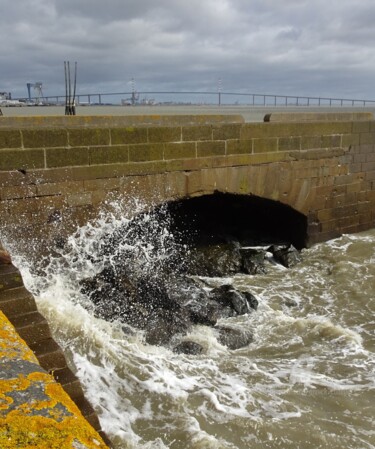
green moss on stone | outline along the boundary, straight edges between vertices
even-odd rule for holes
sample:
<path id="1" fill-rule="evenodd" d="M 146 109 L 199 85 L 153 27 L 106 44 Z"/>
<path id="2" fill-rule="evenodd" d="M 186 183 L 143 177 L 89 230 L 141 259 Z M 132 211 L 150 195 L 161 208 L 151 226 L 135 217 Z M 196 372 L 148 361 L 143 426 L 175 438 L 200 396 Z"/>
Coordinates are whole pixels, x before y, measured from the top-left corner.
<path id="1" fill-rule="evenodd" d="M 89 152 L 90 156 L 90 165 L 100 164 L 123 163 L 127 163 L 129 160 L 129 148 L 126 144 L 121 146 L 107 147 L 96 147 L 90 148 Z"/>
<path id="2" fill-rule="evenodd" d="M 46 164 L 48 168 L 59 167 L 72 166 L 89 165 L 89 152 L 88 148 L 58 148 L 54 149 L 46 149 Z"/>
<path id="3" fill-rule="evenodd" d="M 133 144 L 143 143 L 147 143 L 148 137 L 147 128 L 143 127 L 127 127 L 125 128 L 115 128 L 111 129 L 111 141 L 112 145 Z"/>
<path id="4" fill-rule="evenodd" d="M 163 159 L 163 155 L 164 145 L 162 144 L 142 144 L 138 145 L 129 145 L 129 161 L 134 162 L 141 162 L 161 160 Z"/>
<path id="5" fill-rule="evenodd" d="M 23 144 L 25 148 L 42 148 L 63 147 L 67 146 L 68 141 L 67 136 L 66 130 L 62 129 L 29 129 L 27 130 L 22 130 Z"/>
<path id="6" fill-rule="evenodd" d="M 0 150 L 0 170 L 27 170 L 35 168 L 44 168 L 44 150 L 40 149 L 30 150 Z"/>
<path id="7" fill-rule="evenodd" d="M 0 130 L 0 148 L 21 148 L 22 144 L 21 143 L 21 135 L 20 131 L 16 130 Z"/>
<path id="8" fill-rule="evenodd" d="M 69 145 L 73 147 L 92 146 L 102 146 L 110 144 L 110 134 L 109 129 L 95 128 L 88 129 L 69 129 Z"/>

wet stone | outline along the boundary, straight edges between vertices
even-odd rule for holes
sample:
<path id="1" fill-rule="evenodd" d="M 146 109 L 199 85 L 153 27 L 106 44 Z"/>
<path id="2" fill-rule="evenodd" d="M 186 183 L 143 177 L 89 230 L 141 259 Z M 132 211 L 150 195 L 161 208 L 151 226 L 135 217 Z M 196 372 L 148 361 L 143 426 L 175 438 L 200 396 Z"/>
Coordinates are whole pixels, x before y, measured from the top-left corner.
<path id="1" fill-rule="evenodd" d="M 6 359 L 0 362 L 0 379 L 4 380 L 17 379 L 21 372 L 23 377 L 36 372 L 42 373 L 46 372 L 36 363 L 30 362 L 26 360 L 18 359 L 12 360 Z"/>
<path id="2" fill-rule="evenodd" d="M 197 355 L 201 354 L 203 351 L 203 346 L 198 343 L 191 341 L 183 341 L 175 347 L 173 348 L 173 352 L 177 353 L 178 354 Z"/>
<path id="3" fill-rule="evenodd" d="M 241 271 L 244 273 L 253 275 L 260 274 L 266 274 L 267 272 L 265 265 L 266 255 L 266 251 L 261 249 L 245 248 L 241 248 L 240 252 L 242 259 L 242 264 Z"/>
<path id="4" fill-rule="evenodd" d="M 236 350 L 244 347 L 249 345 L 253 341 L 253 337 L 251 333 L 247 331 L 241 329 L 224 326 L 218 326 L 214 328 L 218 331 L 218 341 L 223 345 L 227 347 L 231 350 Z"/>
<path id="5" fill-rule="evenodd" d="M 288 245 L 273 245 L 268 249 L 274 256 L 275 260 L 287 268 L 293 267 L 302 261 L 301 253 L 291 244 Z"/>

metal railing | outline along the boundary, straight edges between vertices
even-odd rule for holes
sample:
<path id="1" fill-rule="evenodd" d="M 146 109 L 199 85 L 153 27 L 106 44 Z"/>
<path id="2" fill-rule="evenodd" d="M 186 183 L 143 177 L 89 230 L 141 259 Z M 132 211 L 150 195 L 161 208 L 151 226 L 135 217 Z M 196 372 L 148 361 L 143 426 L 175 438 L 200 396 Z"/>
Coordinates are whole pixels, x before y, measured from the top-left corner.
<path id="1" fill-rule="evenodd" d="M 289 106 L 318 107 L 322 106 L 335 107 L 360 107 L 375 106 L 375 100 L 341 98 L 268 94 L 229 92 L 207 92 L 187 91 L 164 91 L 136 92 L 131 92 L 89 93 L 76 93 L 77 104 L 86 105 L 151 105 L 155 104 L 162 105 L 237 105 L 264 106 Z M 64 104 L 66 97 L 65 95 L 49 95 L 42 98 L 31 98 L 32 102 L 37 100 L 42 104 Z"/>

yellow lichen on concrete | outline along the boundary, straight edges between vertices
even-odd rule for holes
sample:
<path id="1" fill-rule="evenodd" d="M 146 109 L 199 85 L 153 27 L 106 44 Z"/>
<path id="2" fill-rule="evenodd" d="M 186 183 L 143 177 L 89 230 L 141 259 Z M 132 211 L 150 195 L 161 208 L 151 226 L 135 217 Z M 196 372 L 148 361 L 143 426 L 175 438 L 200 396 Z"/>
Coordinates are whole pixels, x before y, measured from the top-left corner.
<path id="1" fill-rule="evenodd" d="M 27 417 L 20 416 L 14 417 L 10 420 L 0 420 L 0 447 L 4 449 L 100 449 L 106 447 L 99 436 L 93 431 L 88 431 L 88 423 L 84 424 L 78 417 L 67 418 L 60 423 L 55 422 L 51 422 L 51 419 L 42 417 Z"/>
<path id="2" fill-rule="evenodd" d="M 32 352 L 18 335 L 3 313 L 0 312 L 0 449 L 103 449 L 107 448 L 99 435 L 86 421 L 75 404 L 56 381 L 38 365 L 37 360 Z"/>
<path id="3" fill-rule="evenodd" d="M 34 354 L 22 339 L 21 339 L 3 313 L 0 310 L 0 357 L 15 358 L 21 358 L 31 362 L 38 363 L 36 356 Z"/>

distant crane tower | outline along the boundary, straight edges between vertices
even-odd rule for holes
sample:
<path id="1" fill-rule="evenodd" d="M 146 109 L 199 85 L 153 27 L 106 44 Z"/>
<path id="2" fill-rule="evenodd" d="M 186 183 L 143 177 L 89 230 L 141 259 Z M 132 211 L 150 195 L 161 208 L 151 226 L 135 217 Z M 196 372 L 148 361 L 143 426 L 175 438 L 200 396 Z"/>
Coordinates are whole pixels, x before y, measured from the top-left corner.
<path id="1" fill-rule="evenodd" d="M 27 83 L 28 95 L 30 103 L 31 101 L 31 87 L 32 89 L 33 87 L 37 105 L 43 98 L 42 83 L 43 82 L 38 82 L 34 83 Z"/>
<path id="2" fill-rule="evenodd" d="M 139 98 L 139 94 L 136 92 L 135 87 L 135 80 L 133 77 L 131 80 L 132 89 L 131 104 L 134 105 L 138 102 Z"/>

